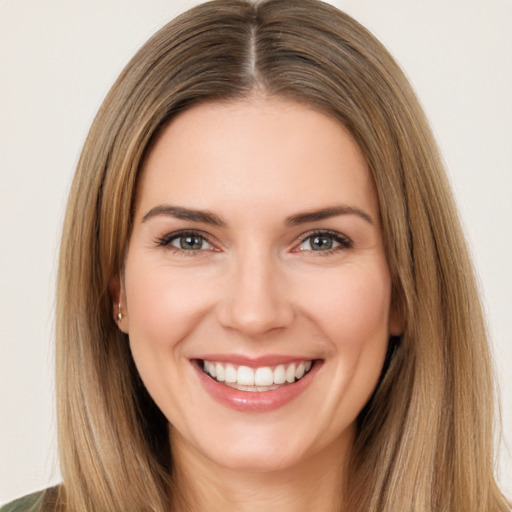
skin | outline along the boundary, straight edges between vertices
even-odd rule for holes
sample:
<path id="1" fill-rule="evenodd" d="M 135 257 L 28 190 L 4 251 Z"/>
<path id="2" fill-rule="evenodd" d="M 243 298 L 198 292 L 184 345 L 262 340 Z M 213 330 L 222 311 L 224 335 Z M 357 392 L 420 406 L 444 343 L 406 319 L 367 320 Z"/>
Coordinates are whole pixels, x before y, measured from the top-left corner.
<path id="1" fill-rule="evenodd" d="M 149 392 L 170 422 L 170 437 L 178 481 L 196 510 L 211 510 L 212 502 L 222 511 L 274 509 L 277 503 L 280 511 L 337 510 L 354 433 L 356 417 L 372 393 L 381 371 L 389 337 L 400 333 L 400 322 L 390 309 L 391 281 L 385 255 L 375 190 L 362 153 L 347 131 L 336 121 L 304 105 L 282 99 L 254 95 L 243 100 L 198 105 L 179 115 L 163 130 L 146 159 L 138 191 L 133 228 L 117 298 L 124 314 L 118 326 L 129 335 L 134 361 Z M 273 411 L 248 413 L 234 410 L 213 400 L 203 387 L 191 360 L 200 354 L 240 354 L 249 357 L 277 354 L 322 361 L 307 389 L 289 403 Z M 221 226 L 159 214 L 144 218 L 154 207 L 169 205 L 212 212 L 226 224 Z M 298 224 L 285 223 L 290 216 L 341 205 L 357 209 L 369 218 L 350 212 Z M 180 249 L 179 238 L 168 236 L 180 230 L 196 231 L 201 235 L 199 249 Z M 337 233 L 335 238 L 325 234 L 329 251 L 311 245 L 311 236 L 320 229 Z"/>

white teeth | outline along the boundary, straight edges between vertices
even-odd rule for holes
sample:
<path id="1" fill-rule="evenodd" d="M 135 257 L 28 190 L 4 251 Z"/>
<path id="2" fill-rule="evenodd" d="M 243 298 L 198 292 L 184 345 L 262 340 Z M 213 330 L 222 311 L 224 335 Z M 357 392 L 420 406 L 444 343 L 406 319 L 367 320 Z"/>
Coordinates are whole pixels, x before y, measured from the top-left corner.
<path id="1" fill-rule="evenodd" d="M 258 392 L 267 391 L 279 388 L 280 387 L 276 385 L 268 386 L 246 386 L 237 384 L 229 383 L 228 386 L 242 391 Z"/>
<path id="2" fill-rule="evenodd" d="M 286 381 L 286 370 L 284 366 L 285 365 L 280 365 L 275 368 L 274 373 L 274 383 L 277 384 L 284 384 Z"/>
<path id="3" fill-rule="evenodd" d="M 263 367 L 256 370 L 255 375 L 254 382 L 256 386 L 271 386 L 274 382 L 274 373 L 271 368 L 267 367 Z"/>
<path id="4" fill-rule="evenodd" d="M 225 379 L 225 371 L 223 366 L 219 363 L 218 363 L 215 365 L 216 377 L 219 382 L 223 382 Z"/>
<path id="5" fill-rule="evenodd" d="M 254 386 L 255 382 L 255 374 L 253 369 L 249 367 L 245 366 L 240 366 L 237 371 L 237 383 L 241 385 L 250 386 Z"/>
<path id="6" fill-rule="evenodd" d="M 237 389 L 248 391 L 266 391 L 272 389 L 276 389 L 281 385 L 288 383 L 293 383 L 301 378 L 311 369 L 312 361 L 304 361 L 297 364 L 293 363 L 286 365 L 281 364 L 273 368 L 266 366 L 254 369 L 247 366 L 241 366 L 237 367 L 231 364 L 226 364 L 218 362 L 214 362 L 203 360 L 203 368 L 205 372 L 218 381 Z"/>
<path id="7" fill-rule="evenodd" d="M 216 377 L 216 367 L 215 363 L 204 361 L 204 368 L 205 372 L 209 373 L 212 377 Z"/>
<path id="8" fill-rule="evenodd" d="M 295 380 L 295 366 L 296 365 L 292 364 L 286 369 L 286 381 L 290 383 L 293 383 Z"/>
<path id="9" fill-rule="evenodd" d="M 237 380 L 237 371 L 235 367 L 230 364 L 227 364 L 225 370 L 225 382 L 231 383 L 235 383 Z"/>

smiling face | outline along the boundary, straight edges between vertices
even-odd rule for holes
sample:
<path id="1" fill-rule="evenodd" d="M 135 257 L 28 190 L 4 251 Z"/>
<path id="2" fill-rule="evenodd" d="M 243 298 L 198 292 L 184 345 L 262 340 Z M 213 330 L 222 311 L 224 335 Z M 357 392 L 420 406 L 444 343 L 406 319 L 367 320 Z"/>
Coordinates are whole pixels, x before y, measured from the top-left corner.
<path id="1" fill-rule="evenodd" d="M 134 359 L 147 390 L 172 425 L 170 432 L 173 452 L 190 455 L 230 469 L 263 471 L 287 468 L 314 457 L 338 457 L 352 442 L 356 417 L 372 393 L 380 375 L 390 335 L 398 333 L 399 326 L 390 313 L 391 284 L 384 248 L 375 191 L 362 153 L 345 129 L 332 119 L 305 106 L 287 100 L 252 97 L 243 101 L 201 104 L 179 115 L 164 129 L 146 159 L 138 192 L 134 221 L 119 298 L 124 316 L 118 326 L 128 334 Z"/>

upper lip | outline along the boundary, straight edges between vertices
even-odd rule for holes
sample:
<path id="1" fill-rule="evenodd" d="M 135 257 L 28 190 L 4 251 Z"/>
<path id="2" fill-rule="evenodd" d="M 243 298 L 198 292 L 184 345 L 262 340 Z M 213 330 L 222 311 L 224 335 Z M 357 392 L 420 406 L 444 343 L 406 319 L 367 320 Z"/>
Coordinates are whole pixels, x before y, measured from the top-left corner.
<path id="1" fill-rule="evenodd" d="M 271 355 L 249 356 L 238 354 L 205 354 L 192 358 L 198 360 L 206 360 L 212 362 L 228 363 L 239 366 L 257 367 L 268 366 L 275 366 L 283 364 L 290 364 L 295 362 L 312 361 L 319 358 L 300 355 Z"/>

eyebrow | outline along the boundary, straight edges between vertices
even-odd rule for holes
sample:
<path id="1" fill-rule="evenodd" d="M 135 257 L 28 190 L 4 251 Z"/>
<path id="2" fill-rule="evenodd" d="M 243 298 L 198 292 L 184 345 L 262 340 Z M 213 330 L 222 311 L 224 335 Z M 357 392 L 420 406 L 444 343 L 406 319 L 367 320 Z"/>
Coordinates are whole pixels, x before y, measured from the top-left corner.
<path id="1" fill-rule="evenodd" d="M 321 220 L 341 215 L 356 215 L 372 225 L 375 223 L 371 216 L 364 211 L 356 207 L 342 205 L 338 205 L 308 212 L 301 213 L 291 216 L 286 219 L 285 224 L 291 226 L 298 225 Z"/>
<path id="2" fill-rule="evenodd" d="M 208 224 L 219 227 L 227 227 L 227 223 L 217 215 L 207 210 L 199 210 L 167 205 L 158 205 L 149 210 L 142 219 L 143 223 L 154 217 L 163 215 L 173 217 L 179 219 Z M 341 215 L 356 215 L 372 225 L 375 223 L 371 216 L 362 210 L 356 207 L 342 205 L 339 205 L 297 214 L 287 217 L 285 221 L 285 225 L 292 226 L 299 225 L 322 220 Z"/>
<path id="3" fill-rule="evenodd" d="M 167 205 L 159 205 L 149 210 L 143 217 L 142 222 L 145 222 L 154 217 L 162 215 L 169 216 L 179 219 L 203 223 L 220 227 L 226 227 L 226 223 L 217 215 L 207 210 L 197 210 Z"/>

